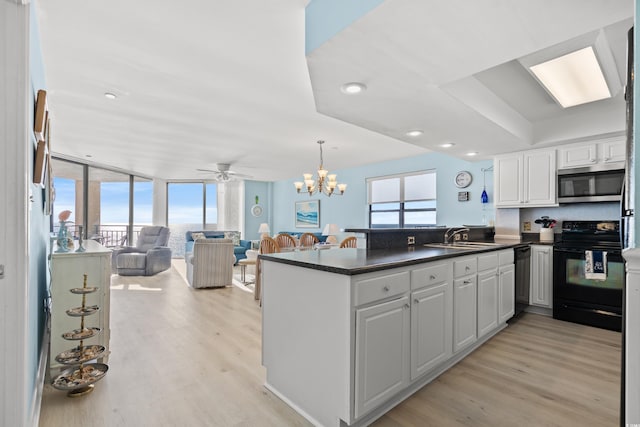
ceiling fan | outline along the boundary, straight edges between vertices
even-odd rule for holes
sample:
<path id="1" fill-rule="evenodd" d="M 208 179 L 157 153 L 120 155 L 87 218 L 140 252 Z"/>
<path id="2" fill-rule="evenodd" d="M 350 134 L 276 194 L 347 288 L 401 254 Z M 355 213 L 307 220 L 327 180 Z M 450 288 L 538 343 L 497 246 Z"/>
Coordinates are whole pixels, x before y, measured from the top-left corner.
<path id="1" fill-rule="evenodd" d="M 226 182 L 235 180 L 237 178 L 251 178 L 251 176 L 238 173 L 230 170 L 231 164 L 227 163 L 216 163 L 216 170 L 206 169 L 196 169 L 197 171 L 214 173 L 213 180 L 220 182 Z"/>

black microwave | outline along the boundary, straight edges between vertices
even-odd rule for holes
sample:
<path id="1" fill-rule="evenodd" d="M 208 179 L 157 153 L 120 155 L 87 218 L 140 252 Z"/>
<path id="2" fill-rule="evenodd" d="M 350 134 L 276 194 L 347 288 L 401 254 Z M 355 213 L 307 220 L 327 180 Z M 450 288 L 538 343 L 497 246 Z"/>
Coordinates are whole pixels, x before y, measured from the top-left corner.
<path id="1" fill-rule="evenodd" d="M 598 167 L 587 167 L 585 168 L 579 168 L 558 170 L 558 203 L 565 203 L 596 202 L 610 202 L 621 201 L 621 194 L 625 171 L 619 168 L 615 169 Z"/>

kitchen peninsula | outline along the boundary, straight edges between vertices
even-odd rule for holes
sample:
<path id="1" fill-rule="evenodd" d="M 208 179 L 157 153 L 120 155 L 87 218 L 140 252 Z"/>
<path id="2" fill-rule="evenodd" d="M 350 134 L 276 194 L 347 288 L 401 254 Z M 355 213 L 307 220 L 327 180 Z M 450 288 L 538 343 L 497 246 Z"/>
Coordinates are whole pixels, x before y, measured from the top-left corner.
<path id="1" fill-rule="evenodd" d="M 314 424 L 324 426 L 352 426 L 367 425 L 458 362 L 505 327 L 514 310 L 514 277 L 513 248 L 509 245 L 490 245 L 471 248 L 428 247 L 421 246 L 388 249 L 333 249 L 261 255 L 263 284 L 263 347 L 262 362 L 266 369 L 266 387 Z"/>

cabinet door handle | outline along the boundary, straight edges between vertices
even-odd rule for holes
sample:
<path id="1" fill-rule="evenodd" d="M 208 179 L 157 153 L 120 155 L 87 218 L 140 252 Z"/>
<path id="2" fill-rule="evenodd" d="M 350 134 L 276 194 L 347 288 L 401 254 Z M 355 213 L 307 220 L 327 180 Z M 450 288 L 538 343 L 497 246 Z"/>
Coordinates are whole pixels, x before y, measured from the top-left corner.
<path id="1" fill-rule="evenodd" d="M 470 284 L 473 282 L 470 280 L 464 280 L 463 283 L 466 284 Z"/>
<path id="2" fill-rule="evenodd" d="M 417 305 L 420 301 L 416 298 L 414 300 L 415 305 L 416 303 Z"/>
<path id="3" fill-rule="evenodd" d="M 469 266 L 465 266 L 465 271 L 469 271 L 470 269 L 470 267 Z"/>
<path id="4" fill-rule="evenodd" d="M 438 277 L 434 275 L 430 275 L 429 279 L 432 280 L 434 280 Z"/>
<path id="5" fill-rule="evenodd" d="M 410 308 L 410 306 L 408 303 L 404 305 L 405 310 L 406 309 Z"/>
<path id="6" fill-rule="evenodd" d="M 386 285 L 383 287 L 383 291 L 385 292 L 389 292 L 390 289 L 388 285 Z"/>

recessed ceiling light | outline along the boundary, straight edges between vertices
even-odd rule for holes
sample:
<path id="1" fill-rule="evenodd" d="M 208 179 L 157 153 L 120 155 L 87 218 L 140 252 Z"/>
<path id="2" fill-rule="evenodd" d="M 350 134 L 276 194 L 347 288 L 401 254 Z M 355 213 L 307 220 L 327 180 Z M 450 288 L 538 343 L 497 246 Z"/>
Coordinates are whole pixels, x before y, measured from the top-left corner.
<path id="1" fill-rule="evenodd" d="M 469 156 L 474 156 L 478 154 L 478 152 L 474 152 L 476 151 L 472 152 L 467 152 L 466 155 Z"/>
<path id="2" fill-rule="evenodd" d="M 445 142 L 447 143 L 443 143 L 439 145 L 440 147 L 445 148 L 449 148 L 455 145 L 456 144 L 449 142 Z"/>
<path id="3" fill-rule="evenodd" d="M 415 129 L 417 130 L 411 130 L 407 132 L 406 131 L 406 135 L 412 137 L 416 137 L 422 135 L 424 132 L 421 130 Z"/>
<path id="4" fill-rule="evenodd" d="M 107 98 L 109 99 L 113 99 L 112 100 L 117 98 L 118 97 L 114 94 L 109 92 L 107 92 L 103 95 Z"/>
<path id="5" fill-rule="evenodd" d="M 593 48 L 590 46 L 562 56 L 530 67 L 531 71 L 550 94 L 561 106 L 565 108 L 611 97 L 611 94 Z"/>
<path id="6" fill-rule="evenodd" d="M 357 82 L 350 82 L 352 83 L 347 83 L 343 85 L 342 84 L 341 90 L 343 93 L 350 94 L 357 94 L 362 92 L 366 90 L 367 88 L 365 84 Z"/>

